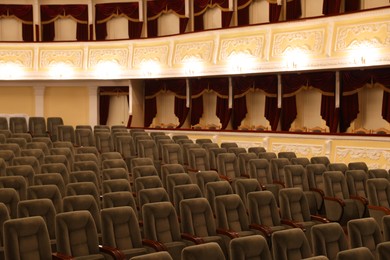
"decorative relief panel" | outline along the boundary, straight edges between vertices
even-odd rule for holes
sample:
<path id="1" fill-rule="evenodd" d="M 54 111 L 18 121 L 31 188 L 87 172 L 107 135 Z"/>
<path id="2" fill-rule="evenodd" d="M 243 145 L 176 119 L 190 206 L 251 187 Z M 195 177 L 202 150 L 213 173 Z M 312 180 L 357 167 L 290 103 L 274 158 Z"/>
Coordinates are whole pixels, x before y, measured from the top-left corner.
<path id="1" fill-rule="evenodd" d="M 273 40 L 272 57 L 281 57 L 293 50 L 298 50 L 306 54 L 311 55 L 319 55 L 324 52 L 325 36 L 325 29 L 317 29 L 313 30 L 309 30 L 290 32 L 281 32 L 273 34 Z"/>
<path id="2" fill-rule="evenodd" d="M 173 62 L 173 65 L 184 64 L 189 61 L 195 60 L 201 62 L 209 63 L 212 61 L 213 45 L 214 47 L 213 40 L 197 42 L 190 42 L 176 43 L 175 46 Z"/>
<path id="3" fill-rule="evenodd" d="M 103 61 L 111 61 L 115 62 L 121 67 L 127 67 L 129 55 L 129 49 L 127 48 L 117 48 L 111 49 L 105 48 L 107 49 L 90 49 L 89 52 L 89 59 L 88 68 L 92 68 L 96 67 L 96 65 Z"/>
<path id="4" fill-rule="evenodd" d="M 0 58 L 1 56 L 0 64 L 5 64 L 10 62 L 26 68 L 32 68 L 33 60 L 33 51 L 31 50 L 18 50 L 0 49 Z"/>
<path id="5" fill-rule="evenodd" d="M 335 158 L 337 162 L 341 162 L 360 161 L 365 161 L 370 168 L 386 168 L 386 169 L 390 168 L 390 149 L 376 148 L 360 147 L 338 146 L 337 145 L 335 153 Z"/>
<path id="6" fill-rule="evenodd" d="M 75 68 L 82 68 L 83 56 L 83 51 L 81 50 L 76 49 L 74 50 L 41 50 L 40 53 L 40 67 L 42 68 L 46 68 L 59 63 L 63 63 Z"/>
<path id="7" fill-rule="evenodd" d="M 265 35 L 254 35 L 252 36 L 221 39 L 220 44 L 219 61 L 227 61 L 232 55 L 237 54 L 246 54 L 255 58 L 263 59 L 263 53 L 265 42 Z"/>
<path id="8" fill-rule="evenodd" d="M 385 22 L 378 22 L 359 24 L 348 25 L 342 26 L 338 26 L 336 32 L 336 39 L 335 50 L 336 52 L 354 50 L 363 47 L 368 47 L 379 48 L 388 47 L 390 44 L 390 22 Z"/>
<path id="9" fill-rule="evenodd" d="M 169 47 L 168 45 L 165 45 L 161 46 L 152 46 L 134 47 L 133 56 L 133 66 L 138 68 L 141 67 L 144 62 L 149 62 L 151 61 L 159 63 L 161 65 L 168 65 L 168 61 Z"/>
<path id="10" fill-rule="evenodd" d="M 324 146 L 323 145 L 303 144 L 283 143 L 273 143 L 271 148 L 272 152 L 278 153 L 279 152 L 286 151 L 291 152 L 295 152 L 297 155 L 306 157 L 319 156 L 325 154 Z"/>
<path id="11" fill-rule="evenodd" d="M 236 142 L 238 146 L 238 147 L 242 147 L 246 149 L 247 150 L 249 149 L 247 148 L 254 147 L 264 147 L 262 142 L 250 142 L 240 141 L 236 141 Z"/>

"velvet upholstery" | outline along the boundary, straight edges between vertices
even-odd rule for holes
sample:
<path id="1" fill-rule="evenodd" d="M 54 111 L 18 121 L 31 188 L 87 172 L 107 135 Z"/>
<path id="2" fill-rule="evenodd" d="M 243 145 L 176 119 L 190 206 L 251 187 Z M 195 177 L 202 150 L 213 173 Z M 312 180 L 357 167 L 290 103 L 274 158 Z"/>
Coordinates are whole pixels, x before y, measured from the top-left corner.
<path id="1" fill-rule="evenodd" d="M 267 242 L 263 236 L 257 235 L 242 237 L 236 238 L 230 241 L 229 247 L 230 255 L 230 260 L 243 259 L 259 259 L 270 260 L 272 259 L 271 254 L 269 250 Z"/>

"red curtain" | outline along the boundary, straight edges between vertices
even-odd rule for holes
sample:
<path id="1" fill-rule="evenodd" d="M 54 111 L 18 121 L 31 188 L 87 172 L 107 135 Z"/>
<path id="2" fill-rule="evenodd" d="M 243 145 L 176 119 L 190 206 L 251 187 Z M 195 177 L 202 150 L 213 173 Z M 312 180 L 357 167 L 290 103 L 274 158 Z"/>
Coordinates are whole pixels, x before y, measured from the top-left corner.
<path id="1" fill-rule="evenodd" d="M 273 3 L 269 3 L 269 21 L 272 22 L 278 22 L 280 17 L 281 11 L 282 6 Z"/>
<path id="2" fill-rule="evenodd" d="M 88 5 L 41 5 L 40 8 L 41 12 L 42 34 L 42 41 L 53 41 L 55 36 L 54 27 L 54 22 L 60 17 L 72 16 L 77 22 L 77 32 L 76 39 L 79 41 L 87 41 L 89 36 L 88 31 Z"/>
<path id="3" fill-rule="evenodd" d="M 286 19 L 287 21 L 291 20 L 298 19 L 301 17 L 302 13 L 301 4 L 301 0 L 293 0 L 291 1 L 287 1 L 287 10 Z"/>
<path id="4" fill-rule="evenodd" d="M 129 3 L 120 3 L 98 4 L 95 5 L 96 14 L 95 19 L 96 40 L 105 40 L 107 36 L 107 30 L 106 23 L 111 19 L 120 15 L 125 16 L 128 20 L 128 30 L 130 39 L 136 39 L 141 37 L 143 22 L 139 21 L 139 7 L 138 2 L 133 2 Z"/>
<path id="5" fill-rule="evenodd" d="M 238 129 L 242 121 L 245 117 L 247 113 L 246 95 L 251 88 L 260 89 L 265 92 L 266 97 L 265 108 L 265 116 L 270 123 L 272 130 L 276 130 L 278 125 L 279 119 L 279 114 L 277 106 L 277 75 L 265 75 L 263 76 L 257 76 L 239 77 L 233 78 L 233 91 L 234 95 L 233 104 L 233 116 L 232 123 L 233 129 Z"/>
<path id="6" fill-rule="evenodd" d="M 5 17 L 14 16 L 19 19 L 22 23 L 22 33 L 23 41 L 28 42 L 32 42 L 33 40 L 33 10 L 32 5 L 0 5 L 0 17 Z"/>
<path id="7" fill-rule="evenodd" d="M 345 0 L 345 8 L 344 8 L 346 13 L 349 12 L 351 12 L 361 10 L 361 0 Z"/>
<path id="8" fill-rule="evenodd" d="M 226 28 L 229 27 L 231 20 L 233 12 L 228 10 L 229 6 L 229 0 L 196 0 L 198 1 L 194 1 L 194 31 L 200 31 L 204 30 L 204 23 L 203 16 L 205 12 L 206 12 L 208 8 L 215 8 L 217 5 L 222 11 L 222 28 Z"/>
<path id="9" fill-rule="evenodd" d="M 201 117 L 203 113 L 203 98 L 202 93 L 205 88 L 207 88 L 207 84 L 206 86 L 204 86 L 205 82 L 200 80 L 201 79 L 194 79 L 190 81 L 191 83 L 191 124 L 192 126 L 198 124 Z"/>
<path id="10" fill-rule="evenodd" d="M 252 0 L 238 0 L 237 5 L 237 15 L 238 19 L 237 24 L 239 26 L 243 26 L 248 25 L 250 24 L 249 15 L 249 9 L 250 5 L 252 2 Z"/>
<path id="11" fill-rule="evenodd" d="M 157 19 L 164 13 L 169 12 L 173 12 L 180 17 L 180 33 L 184 33 L 188 23 L 188 19 L 185 15 L 185 0 L 162 0 L 158 1 L 147 1 L 147 10 L 148 24 L 147 22 L 148 30 L 148 37 L 158 37 L 158 24 Z"/>
<path id="12" fill-rule="evenodd" d="M 149 127 L 152 123 L 154 117 L 156 116 L 157 112 L 156 96 L 155 95 L 163 88 L 162 86 L 162 82 L 158 80 L 146 80 L 145 83 L 145 99 L 144 106 L 145 104 L 144 111 L 144 125 L 145 127 Z"/>
<path id="13" fill-rule="evenodd" d="M 342 0 L 323 0 L 323 14 L 326 15 L 333 15 L 338 14 L 340 13 L 341 1 Z"/>
<path id="14" fill-rule="evenodd" d="M 370 71 L 373 83 L 378 83 L 384 86 L 383 100 L 382 109 L 382 115 L 383 119 L 389 122 L 390 122 L 390 70 L 388 69 L 376 69 Z"/>

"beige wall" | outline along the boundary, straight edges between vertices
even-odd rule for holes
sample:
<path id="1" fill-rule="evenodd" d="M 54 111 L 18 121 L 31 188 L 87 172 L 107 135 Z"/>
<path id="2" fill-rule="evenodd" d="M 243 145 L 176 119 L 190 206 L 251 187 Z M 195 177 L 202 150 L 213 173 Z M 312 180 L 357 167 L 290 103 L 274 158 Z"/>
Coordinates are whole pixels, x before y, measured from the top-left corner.
<path id="1" fill-rule="evenodd" d="M 80 124 L 89 124 L 89 95 L 87 87 L 79 86 L 64 86 L 62 87 L 46 87 L 45 91 L 44 106 L 44 116 L 46 117 L 59 116 L 63 118 L 65 124 L 74 126 Z"/>
<path id="2" fill-rule="evenodd" d="M 35 96 L 33 87 L 7 87 L 5 86 L 0 88 L 0 113 L 5 114 L 26 114 L 32 117 L 35 113 Z"/>

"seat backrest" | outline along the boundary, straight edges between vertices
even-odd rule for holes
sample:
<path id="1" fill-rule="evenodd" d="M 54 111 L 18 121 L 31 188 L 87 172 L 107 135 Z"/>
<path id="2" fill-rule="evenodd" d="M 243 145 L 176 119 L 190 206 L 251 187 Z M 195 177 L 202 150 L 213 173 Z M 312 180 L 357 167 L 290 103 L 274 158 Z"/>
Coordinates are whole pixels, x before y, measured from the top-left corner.
<path id="1" fill-rule="evenodd" d="M 295 158 L 291 158 L 290 161 L 292 164 L 297 165 L 301 165 L 305 167 L 309 164 L 310 164 L 310 162 L 309 158 L 305 157 L 299 157 Z"/>
<path id="2" fill-rule="evenodd" d="M 9 128 L 12 133 L 26 133 L 28 132 L 27 121 L 25 117 L 10 117 L 9 120 Z"/>
<path id="3" fill-rule="evenodd" d="M 140 140 L 138 143 L 139 150 L 138 151 L 138 156 L 141 157 L 151 158 L 153 161 L 158 160 L 159 156 L 158 155 L 158 151 L 157 146 L 154 140 Z"/>
<path id="4" fill-rule="evenodd" d="M 368 170 L 369 179 L 370 178 L 381 178 L 390 179 L 389 176 L 389 172 L 385 169 L 372 169 Z"/>
<path id="5" fill-rule="evenodd" d="M 309 191 L 309 187 L 307 175 L 305 169 L 302 165 L 286 165 L 284 168 L 285 175 L 284 178 L 284 182 L 287 188 L 297 187 L 301 188 L 304 191 Z"/>
<path id="6" fill-rule="evenodd" d="M 238 147 L 238 144 L 234 142 L 223 142 L 220 144 L 221 148 L 224 148 L 228 150 L 230 147 Z"/>
<path id="7" fill-rule="evenodd" d="M 104 160 L 102 163 L 102 169 L 115 168 L 124 168 L 127 172 L 128 170 L 128 168 L 126 162 L 122 159 L 107 159 L 109 160 Z"/>
<path id="8" fill-rule="evenodd" d="M 47 226 L 48 231 L 50 239 L 55 239 L 55 221 L 56 211 L 54 207 L 53 203 L 50 199 L 44 198 L 39 199 L 34 199 L 21 201 L 18 203 L 18 207 L 17 212 L 18 218 L 22 218 L 36 216 L 42 216 Z"/>
<path id="9" fill-rule="evenodd" d="M 162 147 L 162 162 L 166 164 L 183 164 L 183 154 L 182 149 L 180 145 L 176 143 L 172 144 L 173 143 L 169 143 L 167 144 L 163 144 Z"/>
<path id="10" fill-rule="evenodd" d="M 240 197 L 236 194 L 231 194 L 227 195 L 221 195 L 216 197 L 215 200 L 216 220 L 218 228 L 222 228 L 228 230 L 239 232 L 240 231 L 245 231 L 249 230 L 249 222 L 245 207 Z"/>
<path id="11" fill-rule="evenodd" d="M 277 158 L 277 154 L 274 152 L 260 152 L 259 154 L 258 152 L 258 157 L 261 159 L 268 159 L 266 160 L 271 161 L 271 159 L 273 159 Z"/>
<path id="12" fill-rule="evenodd" d="M 240 176 L 239 166 L 237 156 L 233 153 L 222 153 L 217 155 L 217 167 L 218 173 L 232 179 L 234 179 Z"/>
<path id="13" fill-rule="evenodd" d="M 79 146 L 95 146 L 95 141 L 93 133 L 91 129 L 83 128 L 77 128 L 76 126 L 75 133 L 76 145 Z"/>
<path id="14" fill-rule="evenodd" d="M 65 185 L 69 183 L 69 171 L 67 167 L 62 163 L 47 163 L 41 165 L 41 172 L 44 173 L 59 173 L 62 177 Z M 45 160 L 47 158 L 46 156 Z"/>
<path id="15" fill-rule="evenodd" d="M 161 160 L 163 156 L 163 145 L 168 144 L 175 144 L 175 142 L 167 136 L 158 136 L 161 137 L 165 137 L 163 138 L 155 138 L 155 141 L 158 149 L 159 159 Z"/>
<path id="16" fill-rule="evenodd" d="M 366 186 L 366 182 L 368 177 L 366 172 L 363 170 L 347 170 L 345 174 L 346 176 L 347 183 L 349 192 L 351 195 L 361 196 L 362 197 L 367 198 Z"/>
<path id="17" fill-rule="evenodd" d="M 359 259 L 370 260 L 374 260 L 375 258 L 372 254 L 368 248 L 362 247 L 358 247 L 360 248 L 354 248 L 345 250 L 338 253 L 336 257 L 336 260 L 340 260 Z"/>
<path id="18" fill-rule="evenodd" d="M 131 160 L 131 167 L 130 172 L 133 172 L 134 167 L 138 166 L 142 166 L 149 165 L 154 166 L 153 160 L 149 158 L 135 158 Z"/>
<path id="19" fill-rule="evenodd" d="M 384 215 L 382 218 L 380 225 L 381 224 L 382 224 L 383 234 L 384 241 L 390 241 L 390 215 Z"/>
<path id="20" fill-rule="evenodd" d="M 113 168 L 109 169 L 103 169 L 101 172 L 103 182 L 104 180 L 117 179 L 123 179 L 127 180 L 129 179 L 129 175 L 127 171 L 123 168 Z"/>
<path id="21" fill-rule="evenodd" d="M 368 179 L 366 183 L 367 190 L 368 196 L 368 200 L 370 205 L 386 207 L 386 208 L 390 208 L 390 183 L 386 180 L 388 179 L 380 178 L 377 178 L 373 179 Z"/>
<path id="22" fill-rule="evenodd" d="M 329 163 L 328 166 L 328 170 L 331 171 L 341 171 L 344 175 L 347 170 L 348 170 L 348 166 L 344 163 Z"/>
<path id="23" fill-rule="evenodd" d="M 266 239 L 260 235 L 252 235 L 254 236 L 249 236 L 236 238 L 231 241 L 229 247 L 230 255 L 230 259 L 258 259 L 271 260 L 272 258 L 268 246 Z"/>
<path id="24" fill-rule="evenodd" d="M 149 176 L 139 177 L 135 179 L 134 188 L 136 194 L 138 194 L 140 190 L 154 188 L 159 188 L 163 187 L 163 185 L 159 176 L 154 175 L 156 176 Z"/>
<path id="25" fill-rule="evenodd" d="M 300 222 L 311 221 L 310 210 L 306 196 L 300 188 L 284 188 L 279 191 L 280 209 L 282 219 L 287 219 Z"/>
<path id="26" fill-rule="evenodd" d="M 6 207 L 8 211 L 10 218 L 17 218 L 17 206 L 20 200 L 19 196 L 16 190 L 12 188 L 1 188 L 0 191 L 0 203 L 3 203 Z"/>
<path id="27" fill-rule="evenodd" d="M 285 178 L 284 166 L 291 164 L 289 160 L 286 158 L 274 158 L 270 160 L 271 170 L 273 177 L 274 180 L 278 180 L 279 181 L 284 182 Z"/>
<path id="28" fill-rule="evenodd" d="M 95 144 L 99 152 L 100 151 L 102 153 L 109 152 L 113 152 L 114 150 L 114 145 L 111 134 L 110 132 L 99 132 L 95 133 Z"/>
<path id="29" fill-rule="evenodd" d="M 367 173 L 368 171 L 368 167 L 366 163 L 364 162 L 352 162 L 348 163 L 348 169 L 351 170 L 362 170 Z"/>
<path id="30" fill-rule="evenodd" d="M 135 145 L 133 138 L 129 135 L 124 135 L 122 136 L 117 136 L 115 140 L 116 145 L 116 150 L 121 154 L 123 158 L 130 158 L 137 155 Z"/>
<path id="31" fill-rule="evenodd" d="M 45 136 L 47 131 L 46 125 L 46 121 L 44 117 L 29 117 L 28 124 L 29 131 L 30 131 L 33 136 Z"/>
<path id="32" fill-rule="evenodd" d="M 217 170 L 217 158 L 220 153 L 227 153 L 227 149 L 225 148 L 210 148 L 209 150 L 210 168 L 210 169 L 215 170 Z"/>
<path id="33" fill-rule="evenodd" d="M 273 182 L 272 177 L 269 161 L 265 159 L 251 159 L 249 162 L 249 172 L 250 178 L 252 178 L 257 179 L 261 186 L 262 185 L 266 184 L 270 184 Z"/>
<path id="34" fill-rule="evenodd" d="M 10 219 L 9 211 L 7 207 L 4 203 L 0 202 L 0 248 L 4 246 L 3 231 L 3 223 L 6 221 Z"/>
<path id="35" fill-rule="evenodd" d="M 282 152 L 279 152 L 278 154 L 278 158 L 286 158 L 291 162 L 292 157 L 293 158 L 297 158 L 297 156 L 295 152 L 291 152 L 286 151 Z"/>
<path id="36" fill-rule="evenodd" d="M 324 190 L 325 196 L 334 197 L 341 199 L 349 199 L 349 193 L 348 188 L 344 174 L 340 171 L 326 171 L 323 173 L 324 183 Z"/>
<path id="37" fill-rule="evenodd" d="M 90 182 L 78 182 L 76 183 L 70 183 L 66 185 L 66 196 L 86 195 L 89 195 L 93 197 L 98 207 L 100 207 L 100 198 L 98 190 L 95 184 Z"/>
<path id="38" fill-rule="evenodd" d="M 144 189 L 139 192 L 138 197 L 138 202 L 141 213 L 142 213 L 142 209 L 144 204 L 156 202 L 170 202 L 170 200 L 167 191 L 163 188 L 153 188 L 149 189 Z"/>
<path id="39" fill-rule="evenodd" d="M 233 194 L 233 190 L 230 184 L 226 181 L 219 181 L 217 182 L 208 182 L 205 187 L 205 196 L 208 200 L 210 204 L 213 211 L 215 212 L 215 198 L 218 196 L 222 195 Z"/>
<path id="40" fill-rule="evenodd" d="M 96 225 L 97 232 L 100 233 L 101 229 L 100 209 L 92 195 L 73 195 L 71 196 L 66 196 L 63 200 L 63 212 L 86 210 L 89 211 L 92 216 L 94 220 L 94 224 Z"/>
<path id="41" fill-rule="evenodd" d="M 386 241 L 379 244 L 377 248 L 377 259 L 379 260 L 383 260 L 390 259 L 390 241 Z"/>
<path id="42" fill-rule="evenodd" d="M 73 126 L 69 125 L 58 125 L 57 128 L 57 137 L 58 141 L 66 141 L 70 142 L 74 144 L 76 143 L 75 136 L 75 131 Z"/>
<path id="43" fill-rule="evenodd" d="M 203 195 L 205 196 L 206 192 L 205 187 L 208 182 L 213 182 L 220 181 L 220 179 L 218 173 L 215 171 L 212 170 L 208 171 L 199 171 L 196 175 L 196 181 Z"/>
<path id="44" fill-rule="evenodd" d="M 178 140 L 184 139 L 188 139 L 190 138 L 186 135 L 173 135 L 172 138 L 176 143 Z"/>
<path id="45" fill-rule="evenodd" d="M 261 191 L 261 188 L 259 182 L 255 179 L 237 179 L 234 184 L 234 189 L 235 193 L 239 195 L 244 204 L 246 208 L 248 208 L 247 197 L 248 193 L 257 191 Z"/>
<path id="46" fill-rule="evenodd" d="M 163 164 L 161 167 L 161 179 L 164 187 L 166 187 L 166 179 L 169 174 L 181 173 L 185 173 L 186 172 L 184 168 L 181 164 Z"/>
<path id="47" fill-rule="evenodd" d="M 173 202 L 174 187 L 178 185 L 191 184 L 192 184 L 191 180 L 188 174 L 180 173 L 176 174 L 171 174 L 167 176 L 167 187 L 166 189 L 168 193 L 170 200 Z"/>
<path id="48" fill-rule="evenodd" d="M 182 200 L 180 203 L 180 213 L 181 227 L 183 232 L 186 233 L 201 237 L 213 236 L 216 235 L 216 228 L 215 221 L 211 207 L 207 199 L 203 198 L 192 198 L 190 199 Z"/>
<path id="49" fill-rule="evenodd" d="M 240 169 L 240 174 L 243 175 L 248 175 L 249 177 L 249 161 L 252 159 L 256 159 L 258 158 L 256 154 L 252 152 L 247 152 L 249 153 L 242 153 L 238 154 L 239 165 Z"/>
<path id="50" fill-rule="evenodd" d="M 322 164 L 326 166 L 327 167 L 330 162 L 329 158 L 326 156 L 315 156 L 310 158 L 310 162 L 313 164 Z"/>
<path id="51" fill-rule="evenodd" d="M 45 222 L 41 216 L 35 216 L 31 217 L 14 219 L 4 222 L 4 247 L 5 259 L 35 259 L 48 260 L 52 259 L 52 254 L 48 231 Z"/>
<path id="52" fill-rule="evenodd" d="M 133 176 L 133 180 L 135 180 L 140 177 L 151 176 L 158 176 L 158 174 L 157 170 L 154 165 L 146 165 L 144 166 L 137 166 L 133 168 L 132 172 Z"/>
<path id="53" fill-rule="evenodd" d="M 54 206 L 56 213 L 58 213 L 62 212 L 63 207 L 62 200 L 62 196 L 59 189 L 56 185 L 49 184 L 47 185 L 41 185 L 31 186 L 27 188 L 27 199 L 29 200 L 42 199 L 50 199 L 52 202 Z"/>
<path id="54" fill-rule="evenodd" d="M 28 165 L 17 165 L 13 166 L 9 166 L 6 168 L 6 172 L 7 176 L 22 176 L 24 179 L 26 183 L 26 189 L 27 187 L 27 186 L 34 185 L 34 178 L 35 172 L 32 166 Z"/>
<path id="55" fill-rule="evenodd" d="M 143 228 L 144 232 L 144 236 L 146 239 L 150 239 L 164 243 L 172 242 L 177 241 L 181 241 L 180 228 L 176 212 L 171 202 L 159 202 L 157 203 L 150 203 L 144 204 L 142 211 L 142 216 L 144 225 Z"/>
<path id="56" fill-rule="evenodd" d="M 0 129 L 3 130 L 7 130 L 9 129 L 8 122 L 7 118 L 5 117 L 0 117 Z"/>
<path id="57" fill-rule="evenodd" d="M 101 211 L 102 231 L 102 241 L 104 245 L 123 250 L 137 248 L 142 248 L 142 244 L 141 233 L 139 228 L 138 219 L 135 212 L 131 207 L 123 206 L 124 207 L 106 208 Z"/>
<path id="58" fill-rule="evenodd" d="M 233 153 L 238 157 L 239 154 L 243 153 L 247 153 L 246 149 L 243 147 L 228 147 L 228 151 L 229 153 Z"/>
<path id="59" fill-rule="evenodd" d="M 175 207 L 175 209 L 178 215 L 180 214 L 180 202 L 183 200 L 194 198 L 198 198 L 202 197 L 202 194 L 199 187 L 195 184 L 186 184 L 182 185 L 178 185 L 174 187 L 173 192 L 173 201 L 172 201 Z"/>
<path id="60" fill-rule="evenodd" d="M 297 259 L 302 259 L 307 258 L 312 256 L 312 254 L 309 243 L 302 229 L 298 228 L 291 229 L 283 230 L 272 233 L 272 245 L 273 255 L 274 259 L 282 260 Z"/>
<path id="61" fill-rule="evenodd" d="M 19 145 L 15 143 L 6 143 L 4 144 L 0 144 L 0 150 L 11 150 L 14 154 L 15 157 L 20 157 L 21 155 L 21 149 Z"/>
<path id="62" fill-rule="evenodd" d="M 189 150 L 195 148 L 200 148 L 202 147 L 198 144 L 194 143 L 185 143 L 180 147 L 182 147 L 182 151 L 183 163 L 184 165 L 188 165 L 189 163 Z"/>
<path id="63" fill-rule="evenodd" d="M 41 169 L 39 159 L 34 156 L 24 156 L 20 157 L 15 157 L 13 161 L 13 165 L 15 166 L 20 165 L 30 165 L 33 169 L 35 174 L 39 174 L 41 173 Z"/>
<path id="64" fill-rule="evenodd" d="M 323 174 L 326 170 L 326 166 L 323 164 L 308 164 L 306 167 L 307 176 L 308 176 L 309 187 L 312 188 L 316 188 L 322 190 L 326 189 L 325 188 L 324 185 Z"/>
<path id="65" fill-rule="evenodd" d="M 43 151 L 40 149 L 28 148 L 30 149 L 25 149 L 21 150 L 21 156 L 24 157 L 33 157 L 37 159 L 38 160 L 39 166 L 44 163 L 44 159 L 45 155 Z M 38 173 L 40 173 L 40 166 L 38 169 Z"/>
<path id="66" fill-rule="evenodd" d="M 115 179 L 113 180 L 106 180 L 102 182 L 102 194 L 120 191 L 126 191 L 130 192 L 132 191 L 131 188 L 129 181 L 124 179 Z"/>
<path id="67" fill-rule="evenodd" d="M 200 171 L 209 170 L 210 170 L 210 164 L 208 155 L 207 151 L 203 148 L 192 148 L 188 150 L 188 164 L 190 168 L 195 169 Z"/>
<path id="68" fill-rule="evenodd" d="M 95 223 L 93 218 L 90 212 L 85 210 L 79 210 L 81 211 L 66 212 L 57 214 L 56 219 L 56 237 L 57 251 L 67 255 L 75 257 L 82 256 L 86 256 L 90 255 L 99 254 L 99 246 L 98 236 Z"/>
<path id="69" fill-rule="evenodd" d="M 376 250 L 376 246 L 383 241 L 382 235 L 378 224 L 375 219 L 370 217 L 370 218 L 355 219 L 348 221 L 347 226 L 350 245 L 351 248 L 364 247 L 368 248 L 374 255 Z"/>
<path id="70" fill-rule="evenodd" d="M 138 212 L 135 200 L 132 193 L 130 192 L 123 191 L 121 192 L 115 192 L 103 194 L 102 198 L 102 202 L 103 208 L 108 208 L 124 206 L 128 206 L 132 208 L 138 217 Z"/>
<path id="71" fill-rule="evenodd" d="M 6 176 L 4 177 L 0 177 L 0 188 L 14 188 L 17 193 L 20 200 L 25 200 L 27 196 L 27 183 L 24 177 L 22 176 Z"/>
<path id="72" fill-rule="evenodd" d="M 204 259 L 225 260 L 225 257 L 223 252 L 218 243 L 214 242 L 209 242 L 211 243 L 206 243 L 202 244 L 189 246 L 183 249 L 182 253 L 181 254 L 181 260 Z"/>
<path id="73" fill-rule="evenodd" d="M 347 240 L 343 229 L 339 223 L 324 223 L 320 225 L 314 225 L 311 229 L 311 234 L 313 251 L 314 255 L 323 255 L 331 259 L 335 259 L 338 252 L 345 250 L 349 248 Z"/>
<path id="74" fill-rule="evenodd" d="M 280 215 L 278 206 L 274 196 L 272 192 L 267 190 L 263 191 L 252 192 L 248 194 L 248 210 L 250 223 L 254 223 L 262 225 L 271 226 L 276 226 L 280 225 Z"/>

